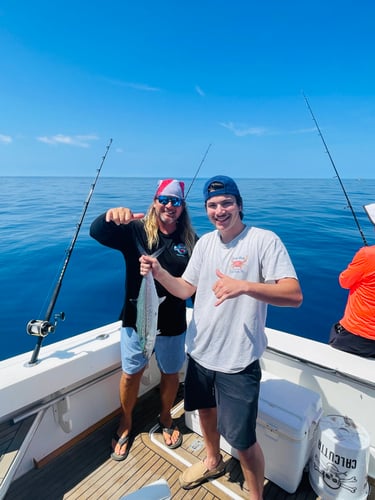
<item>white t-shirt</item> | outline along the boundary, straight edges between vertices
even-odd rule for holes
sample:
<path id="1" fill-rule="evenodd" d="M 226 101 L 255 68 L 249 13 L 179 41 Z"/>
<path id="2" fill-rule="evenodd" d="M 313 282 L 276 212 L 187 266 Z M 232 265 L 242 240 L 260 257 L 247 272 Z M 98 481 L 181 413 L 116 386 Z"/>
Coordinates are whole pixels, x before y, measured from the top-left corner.
<path id="1" fill-rule="evenodd" d="M 246 295 L 226 300 L 218 306 L 213 306 L 217 300 L 211 288 L 218 279 L 216 269 L 233 278 L 255 282 L 272 283 L 280 279 L 289 277 L 296 278 L 296 273 L 285 246 L 276 234 L 267 230 L 246 226 L 242 232 L 228 244 L 223 243 L 217 230 L 206 234 L 198 240 L 182 279 L 197 287 L 192 320 L 188 328 L 186 337 L 187 351 L 191 357 L 204 367 L 226 373 L 233 373 L 241 371 L 254 361 L 260 358 L 266 347 L 267 341 L 264 329 L 266 320 L 267 304 Z"/>

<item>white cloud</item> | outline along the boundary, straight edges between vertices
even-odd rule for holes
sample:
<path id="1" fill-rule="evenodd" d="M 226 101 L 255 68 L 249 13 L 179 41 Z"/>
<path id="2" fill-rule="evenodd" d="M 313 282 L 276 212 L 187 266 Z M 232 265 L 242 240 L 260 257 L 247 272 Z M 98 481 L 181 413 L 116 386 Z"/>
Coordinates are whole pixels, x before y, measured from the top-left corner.
<path id="1" fill-rule="evenodd" d="M 234 124 L 233 122 L 229 122 L 227 123 L 220 123 L 220 125 L 228 129 L 234 133 L 234 135 L 241 137 L 250 135 L 254 135 L 259 136 L 268 134 L 267 133 L 267 129 L 263 127 L 249 127 L 245 125 L 241 124 Z"/>
<path id="2" fill-rule="evenodd" d="M 265 127 L 250 127 L 244 124 L 236 124 L 233 122 L 229 122 L 225 123 L 223 122 L 219 124 L 229 130 L 233 132 L 236 136 L 240 137 L 249 136 L 266 136 L 286 135 L 303 134 L 307 133 L 316 132 L 317 130 L 315 127 L 311 128 L 300 129 L 285 131 L 268 129 Z"/>
<path id="3" fill-rule="evenodd" d="M 118 86 L 132 88 L 138 90 L 152 92 L 158 92 L 162 89 L 146 84 L 136 83 L 131 82 L 127 82 L 119 80 L 111 79 L 106 78 L 105 80 L 111 84 Z"/>
<path id="4" fill-rule="evenodd" d="M 197 85 L 195 87 L 196 92 L 201 96 L 203 96 L 201 97 L 205 96 L 205 94 L 203 90 Z"/>
<path id="5" fill-rule="evenodd" d="M 79 147 L 86 148 L 90 147 L 90 142 L 98 139 L 97 135 L 81 135 L 69 136 L 61 134 L 57 134 L 53 136 L 43 136 L 37 137 L 38 141 L 48 144 L 56 145 L 57 144 L 61 144 Z"/>
<path id="6" fill-rule="evenodd" d="M 1 134 L 0 135 L 0 143 L 8 144 L 12 142 L 12 137 L 7 135 Z"/>
<path id="7" fill-rule="evenodd" d="M 156 92 L 160 91 L 160 88 L 150 86 L 146 84 L 131 83 L 127 83 L 124 85 L 138 90 L 147 91 L 152 91 Z"/>

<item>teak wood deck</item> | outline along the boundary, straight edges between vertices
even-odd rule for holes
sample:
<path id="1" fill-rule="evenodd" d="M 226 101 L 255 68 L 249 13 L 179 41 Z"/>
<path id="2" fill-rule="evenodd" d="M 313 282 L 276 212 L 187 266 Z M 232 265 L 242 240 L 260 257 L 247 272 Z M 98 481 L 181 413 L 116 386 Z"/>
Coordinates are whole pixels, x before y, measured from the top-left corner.
<path id="1" fill-rule="evenodd" d="M 134 439 L 127 460 L 115 463 L 110 457 L 111 436 L 117 428 L 118 414 L 81 439 L 68 449 L 37 464 L 35 468 L 11 484 L 4 500 L 34 500 L 85 499 L 118 500 L 123 496 L 159 479 L 165 479 L 170 487 L 173 500 L 183 499 L 206 500 L 241 498 L 247 498 L 243 487 L 243 477 L 238 460 L 223 452 L 223 456 L 226 463 L 226 475 L 216 480 L 206 483 L 190 491 L 185 491 L 180 487 L 178 477 L 186 467 L 186 463 L 192 463 L 203 458 L 205 453 L 202 438 L 185 426 L 182 405 L 182 392 L 181 387 L 176 403 L 177 412 L 174 416 L 184 436 L 183 446 L 175 450 L 170 450 L 163 445 L 160 432 L 156 430 L 157 416 L 159 412 L 159 389 L 155 388 L 140 398 L 134 411 L 133 426 Z M 305 473 L 295 494 L 290 494 L 265 479 L 264 500 L 314 500 L 318 498 L 310 486 L 307 475 Z"/>

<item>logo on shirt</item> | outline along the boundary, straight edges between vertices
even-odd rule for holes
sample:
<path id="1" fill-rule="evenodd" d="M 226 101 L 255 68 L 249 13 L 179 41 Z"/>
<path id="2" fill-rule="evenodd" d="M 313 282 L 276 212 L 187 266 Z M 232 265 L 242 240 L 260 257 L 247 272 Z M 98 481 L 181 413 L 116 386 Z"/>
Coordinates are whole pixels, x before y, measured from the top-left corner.
<path id="1" fill-rule="evenodd" d="M 184 243 L 180 243 L 176 245 L 174 245 L 174 249 L 175 253 L 179 256 L 184 256 L 188 254 L 186 246 Z"/>
<path id="2" fill-rule="evenodd" d="M 238 273 L 244 270 L 245 264 L 246 264 L 248 259 L 247 257 L 240 256 L 232 259 L 230 266 L 230 269 L 233 271 Z"/>

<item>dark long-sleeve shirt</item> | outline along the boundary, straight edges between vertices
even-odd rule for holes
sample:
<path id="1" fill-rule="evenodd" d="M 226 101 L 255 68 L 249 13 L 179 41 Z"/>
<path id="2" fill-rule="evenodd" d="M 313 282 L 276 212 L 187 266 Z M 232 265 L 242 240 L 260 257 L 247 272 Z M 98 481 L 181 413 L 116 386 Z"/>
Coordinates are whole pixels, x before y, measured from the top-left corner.
<path id="1" fill-rule="evenodd" d="M 93 221 L 90 230 L 90 235 L 100 243 L 108 247 L 118 250 L 123 254 L 126 266 L 125 279 L 125 301 L 120 316 L 123 326 L 136 328 L 136 304 L 142 279 L 139 260 L 140 253 L 137 247 L 137 241 L 148 252 L 147 239 L 142 221 L 135 220 L 125 225 L 117 225 L 113 222 L 106 222 L 104 213 Z M 186 329 L 186 305 L 185 301 L 173 296 L 155 280 L 158 296 L 166 298 L 159 306 L 158 327 L 161 335 L 168 336 L 174 336 L 183 333 Z M 158 248 L 165 247 L 163 251 L 158 257 L 160 263 L 172 276 L 181 276 L 188 262 L 188 253 L 185 245 L 178 230 L 168 236 L 159 231 L 159 244 L 148 253 L 154 253 Z"/>

